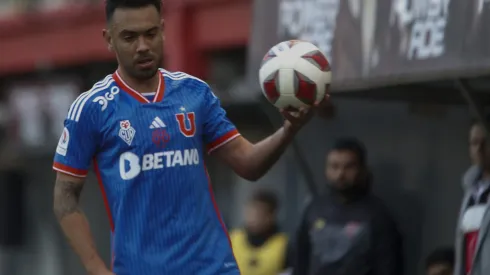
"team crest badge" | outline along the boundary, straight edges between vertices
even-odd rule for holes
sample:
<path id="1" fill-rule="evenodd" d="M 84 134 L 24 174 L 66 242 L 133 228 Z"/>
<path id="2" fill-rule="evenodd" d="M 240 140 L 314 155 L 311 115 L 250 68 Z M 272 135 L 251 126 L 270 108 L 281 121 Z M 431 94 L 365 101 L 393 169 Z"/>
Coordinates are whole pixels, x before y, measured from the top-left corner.
<path id="1" fill-rule="evenodd" d="M 195 113 L 193 112 L 186 112 L 186 111 L 185 107 L 181 106 L 179 110 L 183 113 L 179 113 L 175 114 L 176 119 L 178 123 L 180 132 L 186 137 L 193 137 L 196 133 Z"/>
<path id="2" fill-rule="evenodd" d="M 119 138 L 120 136 L 128 145 L 132 145 L 131 144 L 135 135 L 135 130 L 131 125 L 130 121 L 128 120 L 124 120 L 120 122 Z"/>

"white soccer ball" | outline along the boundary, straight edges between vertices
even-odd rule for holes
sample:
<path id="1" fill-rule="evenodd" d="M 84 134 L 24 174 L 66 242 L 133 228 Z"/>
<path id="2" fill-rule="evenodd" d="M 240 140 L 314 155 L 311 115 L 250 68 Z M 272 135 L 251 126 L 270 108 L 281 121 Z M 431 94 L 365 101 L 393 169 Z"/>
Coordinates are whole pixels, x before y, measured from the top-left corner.
<path id="1" fill-rule="evenodd" d="M 328 91 L 332 79 L 330 65 L 327 59 L 318 47 L 309 42 L 296 40 L 292 40 L 279 43 L 270 49 L 263 59 L 259 73 L 259 77 L 262 91 L 268 101 L 277 107 L 286 109 L 289 107 L 298 108 L 313 105 L 317 100 L 321 100 Z"/>

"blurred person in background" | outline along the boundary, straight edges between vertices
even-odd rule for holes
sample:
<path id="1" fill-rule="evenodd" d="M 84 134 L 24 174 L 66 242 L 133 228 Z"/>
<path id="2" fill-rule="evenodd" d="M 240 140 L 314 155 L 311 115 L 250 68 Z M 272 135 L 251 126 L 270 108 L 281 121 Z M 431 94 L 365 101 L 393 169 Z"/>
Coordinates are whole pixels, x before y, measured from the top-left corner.
<path id="1" fill-rule="evenodd" d="M 295 241 L 293 275 L 402 275 L 402 252 L 401 239 L 395 223 L 381 201 L 370 193 L 372 177 L 367 166 L 367 155 L 364 145 L 355 138 L 341 138 L 336 140 L 333 147 L 327 154 L 325 170 L 326 182 L 326 192 L 317 197 L 313 198 L 306 208 Z"/>
<path id="2" fill-rule="evenodd" d="M 244 228 L 233 230 L 230 234 L 234 254 L 242 275 L 278 275 L 287 268 L 287 254 L 288 239 L 286 235 L 280 231 L 277 219 L 278 207 L 278 200 L 276 196 L 272 191 L 264 190 L 256 190 L 247 203 L 244 208 Z"/>
<path id="3" fill-rule="evenodd" d="M 455 250 L 451 247 L 443 247 L 435 249 L 433 252 L 432 251 L 426 259 L 425 264 L 425 275 L 453 275 L 454 269 L 455 255 Z"/>
<path id="4" fill-rule="evenodd" d="M 164 38 L 161 0 L 105 0 L 107 25 L 103 32 L 108 49 L 115 54 L 118 62 L 117 70 L 94 85 L 92 89 L 80 95 L 70 107 L 56 151 L 53 167 L 57 174 L 54 190 L 54 211 L 63 231 L 90 275 L 151 275 L 155 274 L 224 275 L 239 274 L 226 229 L 216 205 L 204 163 L 204 154 L 212 154 L 232 168 L 237 175 L 251 181 L 258 180 L 276 163 L 296 134 L 312 117 L 316 109 L 323 106 L 319 102 L 312 108 L 303 108 L 294 112 L 281 112 L 285 119 L 282 127 L 270 136 L 254 144 L 242 137 L 221 106 L 220 101 L 204 81 L 182 72 L 172 72 L 162 69 Z M 92 160 L 103 193 L 111 227 L 112 247 L 111 268 L 104 263 L 97 251 L 88 222 L 78 203 Z"/>
<path id="5" fill-rule="evenodd" d="M 489 207 L 490 183 L 490 149 L 484 123 L 488 124 L 490 120 L 488 119 L 484 122 L 474 121 L 471 125 L 469 135 L 469 151 L 472 165 L 463 176 L 462 185 L 465 193 L 463 199 L 457 226 L 455 275 L 486 275 L 490 274 L 490 215 Z"/>

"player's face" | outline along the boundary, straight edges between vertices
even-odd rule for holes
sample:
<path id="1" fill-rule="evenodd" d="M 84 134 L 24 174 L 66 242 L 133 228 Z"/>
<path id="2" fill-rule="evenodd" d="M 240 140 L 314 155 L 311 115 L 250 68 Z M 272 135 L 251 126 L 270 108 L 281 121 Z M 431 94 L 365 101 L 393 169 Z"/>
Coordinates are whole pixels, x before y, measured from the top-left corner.
<path id="1" fill-rule="evenodd" d="M 245 209 L 245 225 L 247 229 L 252 233 L 259 234 L 265 232 L 270 229 L 270 228 L 274 223 L 274 215 L 267 204 L 262 202 L 257 202 L 253 201 L 248 204 Z"/>
<path id="2" fill-rule="evenodd" d="M 120 8 L 116 10 L 110 23 L 109 31 L 104 31 L 104 35 L 109 45 L 110 49 L 115 52 L 120 66 L 128 76 L 138 80 L 143 80 L 151 78 L 155 75 L 163 60 L 163 21 L 157 9 L 151 5 L 140 8 Z"/>
<path id="3" fill-rule="evenodd" d="M 334 150 L 327 155 L 325 173 L 327 179 L 331 186 L 337 190 L 341 191 L 345 191 L 354 188 L 358 180 L 360 172 L 360 166 L 358 158 L 356 154 L 350 151 L 346 150 Z"/>
<path id="4" fill-rule="evenodd" d="M 489 146 L 486 146 L 486 137 L 485 132 L 482 125 L 477 124 L 470 128 L 469 144 L 469 148 L 471 160 L 473 164 L 480 165 L 485 165 L 488 161 L 485 160 L 490 160 L 490 150 Z"/>

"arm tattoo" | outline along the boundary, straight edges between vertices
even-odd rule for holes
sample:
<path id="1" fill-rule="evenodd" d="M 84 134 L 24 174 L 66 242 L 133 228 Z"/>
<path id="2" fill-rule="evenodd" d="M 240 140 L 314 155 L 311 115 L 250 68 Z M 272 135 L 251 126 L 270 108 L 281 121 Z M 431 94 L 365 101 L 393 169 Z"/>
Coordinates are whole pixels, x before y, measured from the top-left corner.
<path id="1" fill-rule="evenodd" d="M 70 182 L 70 181 L 57 180 L 55 186 L 54 201 L 55 199 L 54 210 L 57 218 L 60 222 L 64 217 L 74 213 L 80 213 L 81 211 L 78 206 L 79 199 L 83 185 L 83 183 Z"/>

